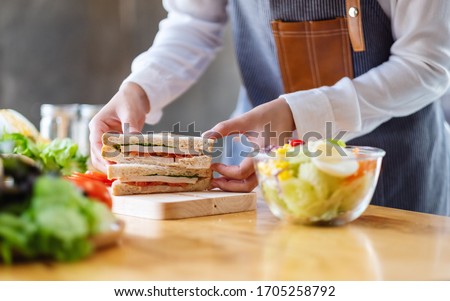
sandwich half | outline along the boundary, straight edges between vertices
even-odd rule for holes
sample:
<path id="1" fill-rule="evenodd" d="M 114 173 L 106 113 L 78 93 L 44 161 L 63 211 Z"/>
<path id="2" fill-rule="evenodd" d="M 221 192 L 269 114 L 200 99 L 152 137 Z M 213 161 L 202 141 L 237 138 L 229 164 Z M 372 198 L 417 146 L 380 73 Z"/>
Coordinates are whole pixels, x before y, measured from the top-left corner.
<path id="1" fill-rule="evenodd" d="M 166 166 L 142 164 L 115 164 L 107 166 L 107 174 L 109 179 L 116 179 L 112 185 L 112 191 L 113 195 L 143 194 L 152 193 L 178 192 L 195 191 L 200 191 L 207 190 L 209 186 L 212 173 L 210 169 L 188 169 L 170 166 Z"/>
<path id="2" fill-rule="evenodd" d="M 143 135 L 144 134 L 123 134 L 105 133 L 102 138 L 103 142 L 102 151 L 102 155 L 106 160 L 118 163 L 137 163 L 195 169 L 201 169 L 210 168 L 211 162 L 211 156 L 206 153 L 211 152 L 214 140 L 210 139 L 204 139 L 200 137 L 184 136 L 173 135 L 166 133 L 159 133 Z"/>
<path id="3" fill-rule="evenodd" d="M 112 186 L 112 195 L 142 194 L 172 192 L 200 191 L 208 189 L 212 174 L 210 167 L 211 163 L 211 156 L 206 153 L 211 151 L 214 140 L 207 140 L 199 137 L 177 136 L 165 134 L 137 135 L 128 135 L 104 133 L 102 154 L 105 159 L 117 163 L 107 166 L 107 175 L 109 179 L 114 179 Z"/>

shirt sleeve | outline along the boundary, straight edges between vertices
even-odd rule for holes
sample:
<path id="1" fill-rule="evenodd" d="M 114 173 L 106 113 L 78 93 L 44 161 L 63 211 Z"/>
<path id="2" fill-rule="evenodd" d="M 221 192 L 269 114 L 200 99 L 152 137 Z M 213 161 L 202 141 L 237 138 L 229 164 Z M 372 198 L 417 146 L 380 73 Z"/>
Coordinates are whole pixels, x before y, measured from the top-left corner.
<path id="1" fill-rule="evenodd" d="M 132 72 L 123 82 L 121 88 L 125 83 L 132 82 L 138 84 L 144 89 L 149 99 L 151 110 L 146 119 L 146 123 L 155 124 L 160 120 L 163 108 L 188 89 L 200 76 L 205 70 L 223 44 L 223 31 L 227 21 L 226 0 L 164 0 L 163 4 L 168 13 L 167 18 L 160 22 L 159 31 L 150 49 L 136 57 L 132 64 Z"/>
<path id="2" fill-rule="evenodd" d="M 391 0 L 391 23 L 395 42 L 391 48 L 391 55 L 388 61 L 360 76 L 354 79 L 344 78 L 331 87 L 324 87 L 282 95 L 286 100 L 292 111 L 298 132 L 300 136 L 310 132 L 318 133 L 323 137 L 336 134 L 341 131 L 347 131 L 343 140 L 348 140 L 368 133 L 391 118 L 410 115 L 438 99 L 449 89 L 450 81 L 450 1 L 446 0 L 425 1 L 421 0 Z M 326 132 L 326 122 L 331 122 L 332 128 L 331 134 Z"/>

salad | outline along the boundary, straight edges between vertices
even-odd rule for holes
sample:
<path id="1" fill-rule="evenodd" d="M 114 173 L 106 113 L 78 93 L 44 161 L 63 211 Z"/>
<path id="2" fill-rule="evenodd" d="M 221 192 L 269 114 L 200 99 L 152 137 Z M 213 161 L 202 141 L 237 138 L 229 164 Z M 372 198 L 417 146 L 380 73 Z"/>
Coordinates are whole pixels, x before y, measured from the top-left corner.
<path id="1" fill-rule="evenodd" d="M 279 217 L 302 223 L 343 223 L 358 217 L 365 209 L 369 203 L 376 185 L 381 159 L 384 152 L 380 150 L 367 148 L 347 147 L 342 141 L 322 140 L 306 143 L 300 140 L 293 140 L 289 143 L 269 153 L 259 155 L 255 160 L 255 165 L 262 193 L 270 208 Z"/>
<path id="2" fill-rule="evenodd" d="M 99 198 L 93 198 L 85 196 L 86 191 L 82 190 L 74 183 L 69 180 L 51 175 L 42 174 L 38 166 L 28 158 L 20 155 L 0 155 L 0 261 L 11 263 L 15 257 L 28 259 L 43 258 L 65 261 L 77 260 L 88 255 L 93 251 L 94 247 L 90 239 L 96 235 L 110 231 L 111 226 L 115 223 L 116 219 L 110 210 L 109 205 Z"/>
<path id="3" fill-rule="evenodd" d="M 86 172 L 88 158 L 79 153 L 77 144 L 69 139 L 57 139 L 49 141 L 41 137 L 36 128 L 22 115 L 12 110 L 0 110 L 0 262 L 11 263 L 17 259 L 46 259 L 62 261 L 72 261 L 86 257 L 96 248 L 116 241 L 123 228 L 123 224 L 115 218 L 111 211 L 112 201 L 107 187 L 111 183 L 104 174 L 90 171 Z"/>

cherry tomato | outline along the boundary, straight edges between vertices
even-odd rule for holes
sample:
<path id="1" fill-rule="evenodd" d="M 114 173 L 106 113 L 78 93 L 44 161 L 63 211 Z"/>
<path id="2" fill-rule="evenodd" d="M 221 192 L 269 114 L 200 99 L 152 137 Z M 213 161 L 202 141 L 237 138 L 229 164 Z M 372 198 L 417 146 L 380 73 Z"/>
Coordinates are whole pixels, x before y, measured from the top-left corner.
<path id="1" fill-rule="evenodd" d="M 101 182 L 110 187 L 112 183 L 115 180 L 109 180 L 105 174 L 98 172 L 92 171 L 88 171 L 85 173 L 74 172 L 71 176 L 72 177 L 78 177 L 92 180 Z"/>
<path id="2" fill-rule="evenodd" d="M 303 145 L 304 143 L 304 141 L 299 139 L 293 139 L 289 141 L 290 145 L 290 146 L 294 147 L 299 145 Z"/>
<path id="3" fill-rule="evenodd" d="M 83 191 L 85 192 L 88 197 L 103 203 L 111 209 L 112 207 L 112 200 L 110 195 L 105 184 L 99 181 L 93 180 L 86 177 L 81 177 L 76 175 L 74 176 L 69 176 L 65 178 L 73 183 Z"/>

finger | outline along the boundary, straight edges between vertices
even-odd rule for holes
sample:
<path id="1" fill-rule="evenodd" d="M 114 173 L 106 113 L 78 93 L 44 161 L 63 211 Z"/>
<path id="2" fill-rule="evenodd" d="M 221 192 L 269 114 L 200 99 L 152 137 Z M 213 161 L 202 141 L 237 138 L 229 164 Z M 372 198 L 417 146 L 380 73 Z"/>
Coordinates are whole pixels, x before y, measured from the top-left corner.
<path id="1" fill-rule="evenodd" d="M 91 147 L 90 156 L 90 160 L 93 167 L 98 170 L 106 174 L 107 169 L 106 166 L 110 164 L 115 164 L 115 162 L 109 161 L 106 159 L 110 154 L 107 152 L 104 158 L 103 156 L 102 149 L 102 142 L 99 142 L 97 148 Z"/>
<path id="2" fill-rule="evenodd" d="M 98 156 L 98 154 L 91 150 L 91 158 L 90 156 L 92 166 L 96 169 L 106 174 L 106 169 L 107 161 L 103 159 L 104 158 Z"/>
<path id="3" fill-rule="evenodd" d="M 101 153 L 102 143 L 102 138 L 103 132 L 107 131 L 107 126 L 103 123 L 94 119 L 89 123 L 89 127 L 90 131 L 89 134 L 89 139 L 91 147 L 91 156 L 95 155 L 96 156 Z"/>
<path id="4" fill-rule="evenodd" d="M 118 112 L 118 116 L 122 124 L 122 129 L 123 133 L 141 133 L 142 130 L 145 122 L 145 113 L 139 112 L 134 112 L 131 110 L 121 110 Z"/>
<path id="5" fill-rule="evenodd" d="M 216 163 L 211 165 L 212 170 L 217 172 L 226 177 L 232 179 L 237 179 L 242 180 L 247 178 L 252 174 L 254 173 L 254 167 L 252 158 L 245 158 L 241 163 L 240 165 L 236 165 L 228 166 L 220 163 Z"/>
<path id="6" fill-rule="evenodd" d="M 143 121 L 141 125 L 140 123 L 133 120 L 128 119 L 124 119 L 129 121 L 126 121 L 122 122 L 122 129 L 123 133 L 132 133 L 136 134 L 137 133 L 141 133 L 141 132 L 143 128 Z"/>
<path id="7" fill-rule="evenodd" d="M 103 172 L 106 172 L 106 161 L 104 161 L 101 155 L 102 144 L 102 140 L 101 136 L 103 132 L 99 129 L 95 128 L 90 131 L 90 138 L 89 138 L 91 146 L 90 153 L 91 164 L 97 169 Z"/>
<path id="8" fill-rule="evenodd" d="M 94 167 L 104 172 L 106 168 L 105 167 L 107 161 L 103 159 L 101 150 L 103 145 L 102 141 L 102 137 L 103 133 L 116 130 L 120 130 L 120 123 L 117 121 L 112 123 L 112 125 L 109 125 L 103 122 L 104 117 L 100 114 L 93 118 L 89 124 L 89 131 L 90 129 L 89 138 L 91 148 L 90 152 L 91 156 L 91 162 Z"/>
<path id="9" fill-rule="evenodd" d="M 235 192 L 251 192 L 257 185 L 258 184 L 256 175 L 254 172 L 251 176 L 246 179 L 242 180 L 237 180 L 225 178 L 224 177 L 220 178 L 213 179 L 211 186 L 218 188 L 219 188 L 224 191 Z"/>
<path id="10" fill-rule="evenodd" d="M 97 115 L 90 121 L 89 126 L 89 140 L 92 148 L 93 147 L 98 153 L 101 149 L 102 143 L 102 137 L 103 133 L 114 131 L 120 132 L 121 126 L 119 121 L 110 121 L 108 124 L 103 121 L 109 118 L 102 115 Z"/>
<path id="11" fill-rule="evenodd" d="M 251 123 L 246 121 L 245 113 L 243 116 L 236 118 L 220 122 L 210 130 L 207 131 L 202 134 L 202 137 L 206 139 L 222 139 L 223 137 L 235 134 L 244 133 L 248 130 L 248 125 Z"/>

